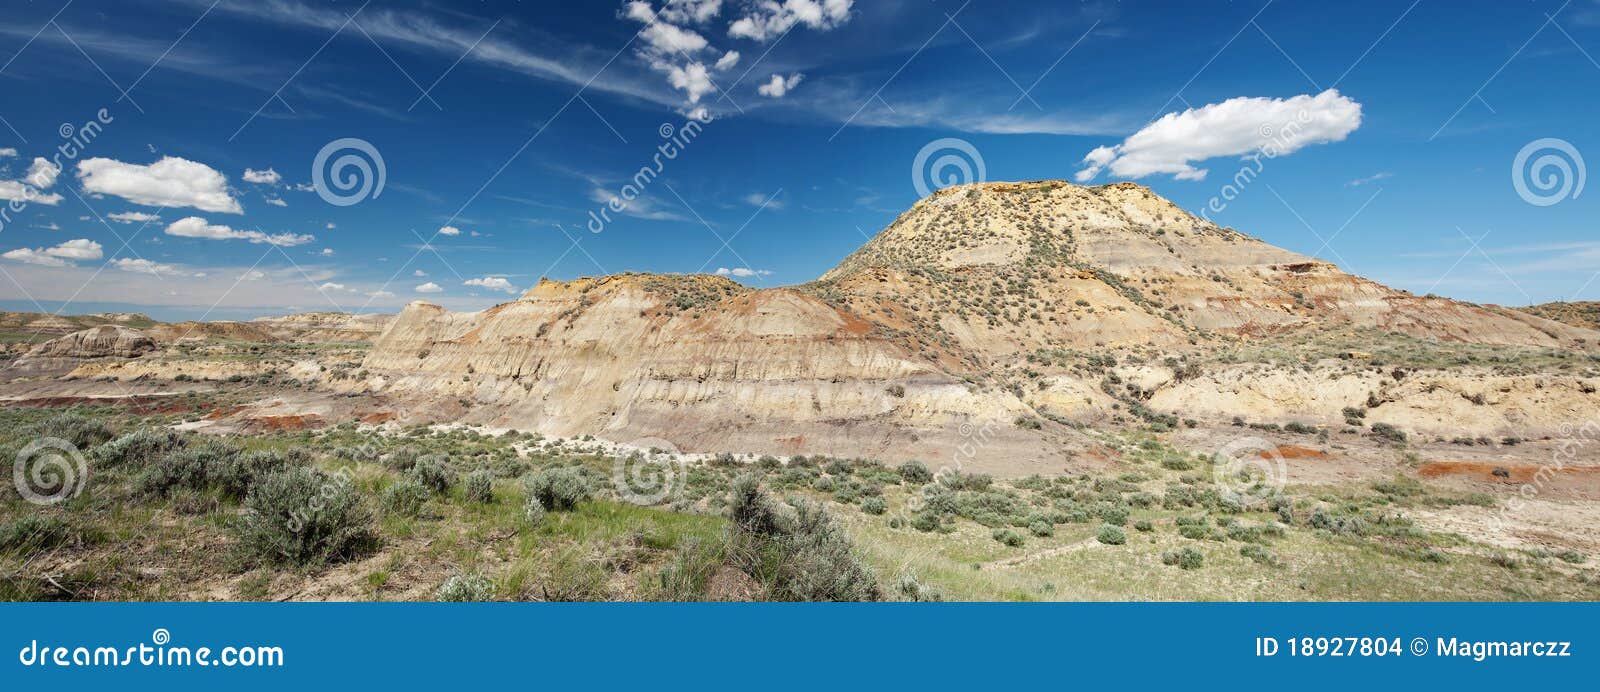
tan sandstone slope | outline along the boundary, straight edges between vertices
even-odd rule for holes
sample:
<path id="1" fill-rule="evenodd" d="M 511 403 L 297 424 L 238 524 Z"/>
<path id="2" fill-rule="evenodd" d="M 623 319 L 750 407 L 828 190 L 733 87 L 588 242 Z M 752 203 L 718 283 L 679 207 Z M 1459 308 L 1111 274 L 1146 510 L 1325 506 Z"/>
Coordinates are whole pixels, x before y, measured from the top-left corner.
<path id="1" fill-rule="evenodd" d="M 1141 186 L 1123 183 L 1091 188 L 1053 182 L 976 184 L 942 190 L 921 201 L 818 281 L 790 288 L 755 290 L 711 276 L 629 275 L 541 283 L 514 301 L 478 313 L 454 314 L 424 302 L 411 303 L 386 329 L 363 364 L 372 379 L 351 387 L 374 387 L 414 403 L 413 418 L 458 419 L 560 434 L 596 434 L 619 442 L 658 437 L 689 451 L 815 452 L 945 460 L 962 455 L 1048 463 L 1041 436 L 1069 443 L 1082 438 L 1065 426 L 1036 422 L 1112 419 L 1166 398 L 1173 413 L 1213 418 L 1239 414 L 1209 406 L 1207 392 L 1241 385 L 1238 378 L 1208 381 L 1190 362 L 1219 347 L 1316 331 L 1403 335 L 1426 342 L 1479 343 L 1519 349 L 1580 349 L 1600 340 L 1600 333 L 1518 312 L 1399 292 L 1192 216 Z M 1358 381 L 1343 395 L 1249 411 L 1256 418 L 1306 416 L 1338 423 L 1339 409 L 1377 395 Z M 1137 352 L 1142 359 L 1175 354 L 1167 366 L 1107 369 L 1118 356 Z M 1551 417 L 1482 416 L 1486 425 L 1515 426 Z"/>

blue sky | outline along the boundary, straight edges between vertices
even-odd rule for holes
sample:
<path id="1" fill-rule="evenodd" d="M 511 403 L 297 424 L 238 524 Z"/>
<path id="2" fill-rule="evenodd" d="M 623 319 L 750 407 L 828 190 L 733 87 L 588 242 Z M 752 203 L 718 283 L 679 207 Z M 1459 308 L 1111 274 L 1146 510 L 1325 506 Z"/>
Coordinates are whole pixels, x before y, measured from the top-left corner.
<path id="1" fill-rule="evenodd" d="M 794 285 L 823 273 L 920 197 L 913 166 L 930 142 L 958 140 L 923 160 L 940 175 L 993 180 L 1075 179 L 1098 150 L 1111 162 L 1087 181 L 1134 180 L 1221 223 L 1399 288 L 1503 305 L 1600 297 L 1600 191 L 1577 191 L 1584 153 L 1600 158 L 1600 4 L 1593 0 L 1510 2 L 1060 2 L 655 0 L 633 3 L 131 0 L 12 2 L 0 31 L 0 193 L 0 306 L 73 312 L 134 308 L 162 318 L 239 318 L 297 310 L 391 311 L 419 297 L 461 310 L 502 302 L 539 280 L 626 271 L 723 272 L 753 286 Z M 383 190 L 332 205 L 316 190 L 318 152 L 345 137 L 367 142 L 382 160 Z M 638 196 L 593 234 L 589 220 L 644 166 L 652 167 L 667 126 L 679 140 Z M 1513 185 L 1513 167 L 1525 147 L 1524 169 L 1554 176 L 1552 189 Z M 1310 128 L 1274 145 L 1264 134 L 1303 117 Z M 932 165 L 954 152 L 967 167 Z M 1252 174 L 1227 191 L 1243 167 Z"/>

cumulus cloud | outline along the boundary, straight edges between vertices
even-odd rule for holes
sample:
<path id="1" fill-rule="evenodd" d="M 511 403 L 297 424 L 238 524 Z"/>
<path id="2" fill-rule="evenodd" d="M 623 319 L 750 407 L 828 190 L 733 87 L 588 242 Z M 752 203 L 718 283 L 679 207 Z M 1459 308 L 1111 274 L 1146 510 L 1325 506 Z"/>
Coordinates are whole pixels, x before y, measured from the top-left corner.
<path id="1" fill-rule="evenodd" d="M 730 276 L 744 278 L 759 276 L 766 276 L 774 273 L 769 270 L 757 270 L 744 267 L 730 269 L 730 268 L 719 267 L 715 270 L 714 274 L 718 276 L 726 277 Z"/>
<path id="2" fill-rule="evenodd" d="M 209 224 L 205 219 L 198 217 L 187 217 L 171 223 L 165 230 L 165 234 L 173 236 L 217 240 L 245 240 L 253 244 L 267 244 L 283 247 L 291 247 L 313 242 L 315 236 L 289 233 L 275 234 L 270 235 L 256 230 L 237 230 L 224 225 Z"/>
<path id="3" fill-rule="evenodd" d="M 631 0 L 624 4 L 617 16 L 643 25 L 639 32 L 635 53 L 652 69 L 665 75 L 669 85 L 684 94 L 687 110 L 692 110 L 705 95 L 718 90 L 711 76 L 713 71 L 726 71 L 738 64 L 741 56 L 737 50 L 718 50 L 702 33 L 721 12 L 722 0 Z M 730 38 L 768 42 L 799 24 L 818 30 L 830 30 L 848 21 L 853 3 L 849 0 L 755 0 L 745 2 L 741 17 L 728 26 Z M 799 75 L 762 86 L 760 93 L 774 98 L 780 97 L 799 83 Z"/>
<path id="4" fill-rule="evenodd" d="M 162 207 L 191 207 L 210 212 L 240 214 L 244 211 L 228 189 L 226 176 L 207 165 L 169 155 L 150 165 L 132 164 L 106 158 L 91 158 L 78 163 L 77 175 L 84 189 L 91 193 L 116 196 L 138 204 Z"/>
<path id="5" fill-rule="evenodd" d="M 759 86 L 757 90 L 760 95 L 772 98 L 781 98 L 798 85 L 805 75 L 798 73 L 793 73 L 786 78 L 778 74 L 773 74 L 768 82 Z"/>
<path id="6" fill-rule="evenodd" d="M 322 256 L 332 256 L 336 254 L 332 248 L 324 248 L 318 253 Z"/>
<path id="7" fill-rule="evenodd" d="M 123 271 L 161 276 L 179 276 L 184 275 L 184 271 L 173 265 L 158 263 L 143 258 L 118 258 L 110 262 L 111 265 Z M 204 273 L 194 275 L 203 277 Z"/>
<path id="8" fill-rule="evenodd" d="M 54 163 L 41 157 L 35 157 L 25 177 L 27 183 L 41 190 L 50 188 L 54 185 L 61 171 L 61 167 Z"/>
<path id="9" fill-rule="evenodd" d="M 452 226 L 444 226 L 439 228 L 437 232 L 440 235 L 453 237 L 461 235 L 461 231 L 459 228 Z"/>
<path id="10" fill-rule="evenodd" d="M 848 21 L 853 0 L 784 0 L 781 4 L 775 0 L 760 0 L 747 8 L 743 16 L 729 26 L 729 35 L 736 38 L 745 38 L 761 42 L 766 42 L 784 34 L 798 23 L 812 29 L 824 31 L 833 29 Z"/>
<path id="11" fill-rule="evenodd" d="M 106 215 L 108 219 L 124 224 L 147 223 L 159 220 L 160 216 L 141 212 L 119 212 Z"/>
<path id="12" fill-rule="evenodd" d="M 414 290 L 419 293 L 429 294 L 442 292 L 445 289 L 433 282 L 428 282 L 415 286 Z"/>
<path id="13" fill-rule="evenodd" d="M 246 169 L 242 177 L 245 182 L 257 184 L 277 185 L 282 179 L 281 175 L 270 167 L 264 170 Z"/>
<path id="14" fill-rule="evenodd" d="M 684 93 L 688 103 L 694 104 L 715 88 L 710 77 L 710 69 L 700 55 L 711 50 L 708 39 L 687 25 L 704 24 L 720 12 L 720 0 L 666 0 L 657 7 L 642 0 L 634 0 L 625 4 L 620 16 L 644 24 L 638 36 L 636 54 L 654 70 L 665 75 L 670 86 Z M 737 53 L 725 53 L 713 63 L 720 69 L 738 62 Z"/>
<path id="15" fill-rule="evenodd" d="M 506 278 L 485 276 L 485 277 L 470 279 L 465 281 L 463 285 L 470 286 L 474 286 L 509 293 L 515 293 L 519 290 L 509 282 Z"/>
<path id="16" fill-rule="evenodd" d="M 86 239 L 73 239 L 49 248 L 19 248 L 0 254 L 5 259 L 18 262 L 43 266 L 58 267 L 74 266 L 75 261 L 87 261 L 98 260 L 103 257 L 103 248 L 99 243 Z"/>
<path id="17" fill-rule="evenodd" d="M 1074 176 L 1080 182 L 1092 181 L 1103 169 L 1121 177 L 1138 178 L 1154 174 L 1170 174 L 1181 180 L 1202 180 L 1208 171 L 1192 164 L 1218 157 L 1241 156 L 1260 151 L 1274 156 L 1292 153 L 1310 145 L 1341 141 L 1361 125 L 1362 105 L 1331 88 L 1317 95 L 1300 95 L 1285 99 L 1242 97 L 1166 115 L 1132 135 L 1119 145 L 1098 147 L 1083 157 L 1084 168 Z"/>
<path id="18" fill-rule="evenodd" d="M 425 277 L 429 275 L 426 272 L 420 269 L 418 269 L 413 271 L 413 276 L 418 277 Z"/>
<path id="19" fill-rule="evenodd" d="M 36 203 L 53 206 L 59 204 L 62 198 L 59 194 L 42 192 L 54 185 L 61 170 L 59 166 L 41 157 L 36 157 L 22 180 L 10 181 L 0 180 L 0 200 L 19 202 Z M 15 156 L 15 149 L 9 149 L 11 156 Z"/>
<path id="20" fill-rule="evenodd" d="M 18 157 L 18 151 L 16 148 L 0 148 L 0 158 Z"/>

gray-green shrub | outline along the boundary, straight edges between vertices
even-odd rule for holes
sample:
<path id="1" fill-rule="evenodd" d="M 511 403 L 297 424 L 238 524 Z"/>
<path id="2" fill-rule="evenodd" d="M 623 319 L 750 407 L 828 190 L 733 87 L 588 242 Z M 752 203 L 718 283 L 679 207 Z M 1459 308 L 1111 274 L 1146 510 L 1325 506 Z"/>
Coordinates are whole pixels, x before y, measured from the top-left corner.
<path id="1" fill-rule="evenodd" d="M 257 482 L 251 489 L 245 503 L 247 512 L 236 524 L 240 545 L 249 555 L 265 561 L 309 565 L 337 562 L 358 556 L 376 544 L 371 515 L 361 504 L 359 494 L 351 487 L 347 478 L 300 466 L 273 473 Z"/>
<path id="2" fill-rule="evenodd" d="M 489 471 L 480 469 L 467 474 L 464 481 L 464 488 L 467 499 L 474 502 L 488 503 L 493 501 L 493 474 Z"/>
<path id="3" fill-rule="evenodd" d="M 547 511 L 568 511 L 590 498 L 592 491 L 588 479 L 578 467 L 562 467 L 543 470 L 526 479 L 524 483 L 528 495 L 537 499 Z"/>

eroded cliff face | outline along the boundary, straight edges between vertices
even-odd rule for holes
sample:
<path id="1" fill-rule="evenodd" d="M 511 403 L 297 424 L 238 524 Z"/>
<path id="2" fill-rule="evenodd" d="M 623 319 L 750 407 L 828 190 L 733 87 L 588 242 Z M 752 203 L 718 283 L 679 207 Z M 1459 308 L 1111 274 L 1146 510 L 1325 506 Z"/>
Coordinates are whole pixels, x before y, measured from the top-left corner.
<path id="1" fill-rule="evenodd" d="M 1427 343 L 1489 344 L 1510 349 L 1585 350 L 1600 341 L 1598 333 L 1519 312 L 1399 292 L 1194 217 L 1140 186 L 1124 184 L 1087 188 L 1059 182 L 978 184 L 940 191 L 919 203 L 819 280 L 791 288 L 755 290 L 712 276 L 625 275 L 563 282 L 544 281 L 518 299 L 481 312 L 456 314 L 426 303 L 412 303 L 383 331 L 363 364 L 369 379 L 339 386 L 379 389 L 408 405 L 411 419 L 469 421 L 563 435 L 593 434 L 623 443 L 635 438 L 663 438 L 684 451 L 820 453 L 945 461 L 960 458 L 1050 461 L 1085 438 L 1067 426 L 1034 424 L 1041 419 L 1090 423 L 1115 422 L 1144 407 L 1188 418 L 1341 421 L 1341 408 L 1380 392 L 1374 418 L 1424 427 L 1464 425 L 1477 435 L 1546 425 L 1583 410 L 1600 410 L 1587 383 L 1557 395 L 1516 377 L 1487 380 L 1470 373 L 1421 373 L 1404 385 L 1376 386 L 1380 376 L 1328 371 L 1319 379 L 1279 362 L 1274 377 L 1195 366 L 1212 350 L 1230 345 L 1321 333 L 1396 334 Z M 1162 378 L 1146 371 L 1113 377 L 1098 360 L 1152 362 L 1177 357 L 1200 371 Z M 1514 393 L 1466 410 L 1443 392 L 1473 382 Z"/>
<path id="2" fill-rule="evenodd" d="M 420 301 L 409 305 L 384 332 L 363 365 L 375 378 L 363 384 L 420 404 L 412 415 L 425 415 L 432 400 L 462 420 L 570 436 L 593 433 L 620 442 L 646 437 L 663 439 L 685 451 L 741 450 L 774 453 L 876 454 L 890 458 L 953 456 L 962 433 L 986 428 L 994 444 L 1024 445 L 1011 422 L 1028 409 L 1012 395 L 972 387 L 877 332 L 872 324 L 812 296 L 788 289 L 752 291 L 719 277 L 621 276 L 563 282 L 544 281 L 519 299 L 479 313 L 456 314 Z"/>

